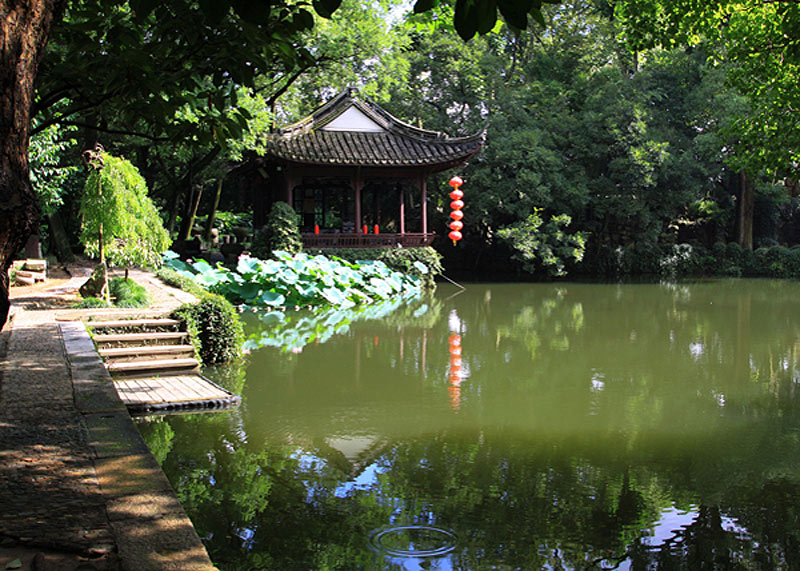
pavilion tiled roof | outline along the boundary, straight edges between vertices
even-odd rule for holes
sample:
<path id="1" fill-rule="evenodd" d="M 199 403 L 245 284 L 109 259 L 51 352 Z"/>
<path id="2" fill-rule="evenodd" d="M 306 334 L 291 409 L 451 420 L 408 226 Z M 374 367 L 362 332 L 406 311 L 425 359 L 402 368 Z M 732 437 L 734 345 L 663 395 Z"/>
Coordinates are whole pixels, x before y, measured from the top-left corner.
<path id="1" fill-rule="evenodd" d="M 403 122 L 391 115 L 369 99 L 359 97 L 353 88 L 344 91 L 303 120 L 280 130 L 269 138 L 267 144 L 267 156 L 303 164 L 381 167 L 429 167 L 438 170 L 464 163 L 479 151 L 484 141 L 484 132 L 467 137 L 451 138 L 442 133 L 419 128 Z M 375 127 L 370 130 L 325 129 L 353 107 Z"/>

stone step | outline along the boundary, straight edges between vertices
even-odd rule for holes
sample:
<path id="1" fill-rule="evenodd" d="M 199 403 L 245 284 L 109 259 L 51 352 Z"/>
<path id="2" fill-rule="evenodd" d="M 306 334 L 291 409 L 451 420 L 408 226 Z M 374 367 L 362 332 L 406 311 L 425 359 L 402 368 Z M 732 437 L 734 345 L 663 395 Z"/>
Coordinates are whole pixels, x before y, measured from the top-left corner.
<path id="1" fill-rule="evenodd" d="M 180 343 L 189 339 L 189 335 L 187 332 L 173 331 L 167 332 L 152 332 L 101 334 L 93 335 L 93 339 L 98 346 L 109 344 L 118 344 L 127 345 L 131 344 L 162 345 L 166 345 Z"/>
<path id="2" fill-rule="evenodd" d="M 46 281 L 46 272 L 42 272 L 26 270 L 17 270 L 16 275 L 17 278 L 22 278 L 27 280 L 40 281 Z"/>
<path id="3" fill-rule="evenodd" d="M 200 364 L 198 360 L 193 358 L 184 358 L 180 359 L 160 359 L 145 361 L 128 361 L 107 363 L 106 366 L 109 372 L 113 374 L 121 374 L 136 373 L 145 371 L 184 370 L 196 370 Z"/>
<path id="4" fill-rule="evenodd" d="M 175 328 L 181 323 L 177 320 L 162 318 L 157 319 L 128 319 L 100 321 L 92 321 L 87 323 L 87 326 L 93 330 L 101 329 L 135 328 Z"/>
<path id="5" fill-rule="evenodd" d="M 99 348 L 99 354 L 109 362 L 116 362 L 136 360 L 151 360 L 155 357 L 162 359 L 189 358 L 194 356 L 194 346 L 186 344 L 174 345 L 154 345 L 123 347 L 103 348 Z"/>
<path id="6" fill-rule="evenodd" d="M 17 272 L 15 276 L 15 283 L 18 285 L 26 286 L 35 284 L 35 279 L 31 277 L 24 276 Z"/>

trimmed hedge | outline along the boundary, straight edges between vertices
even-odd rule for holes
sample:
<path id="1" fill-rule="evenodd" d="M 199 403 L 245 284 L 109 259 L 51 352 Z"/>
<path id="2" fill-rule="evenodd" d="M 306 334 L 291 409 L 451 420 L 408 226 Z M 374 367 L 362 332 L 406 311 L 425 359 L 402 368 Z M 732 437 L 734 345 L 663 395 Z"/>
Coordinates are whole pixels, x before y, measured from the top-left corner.
<path id="1" fill-rule="evenodd" d="M 228 362 L 239 356 L 244 339 L 243 325 L 233 305 L 221 296 L 210 293 L 197 284 L 193 279 L 181 275 L 172 268 L 160 268 L 156 275 L 168 285 L 179 288 L 198 297 L 201 301 L 196 304 L 185 304 L 176 309 L 171 316 L 181 321 L 185 330 L 190 333 L 197 354 L 205 365 Z"/>
<path id="2" fill-rule="evenodd" d="M 171 316 L 181 321 L 186 331 L 189 332 L 197 353 L 204 365 L 229 362 L 240 355 L 241 346 L 244 340 L 243 327 L 235 309 L 225 298 L 214 294 L 206 293 L 197 304 L 185 304 L 175 310 Z"/>

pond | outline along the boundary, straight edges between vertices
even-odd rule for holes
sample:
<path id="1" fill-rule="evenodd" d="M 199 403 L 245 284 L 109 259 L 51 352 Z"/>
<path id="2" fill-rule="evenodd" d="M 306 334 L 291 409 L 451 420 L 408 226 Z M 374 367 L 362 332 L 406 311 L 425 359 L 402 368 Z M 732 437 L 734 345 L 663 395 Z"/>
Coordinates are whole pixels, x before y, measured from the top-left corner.
<path id="1" fill-rule="evenodd" d="M 167 474 L 215 562 L 221 569 L 424 569 L 428 570 L 593 569 L 800 569 L 800 282 L 757 280 L 718 280 L 677 284 L 470 284 L 465 291 L 441 285 L 433 297 L 395 301 L 391 307 L 355 315 L 328 313 L 320 323 L 300 314 L 268 336 L 258 315 L 249 316 L 251 354 L 236 366 L 207 372 L 220 383 L 242 390 L 242 408 L 232 412 L 173 416 L 139 422 L 142 432 Z"/>

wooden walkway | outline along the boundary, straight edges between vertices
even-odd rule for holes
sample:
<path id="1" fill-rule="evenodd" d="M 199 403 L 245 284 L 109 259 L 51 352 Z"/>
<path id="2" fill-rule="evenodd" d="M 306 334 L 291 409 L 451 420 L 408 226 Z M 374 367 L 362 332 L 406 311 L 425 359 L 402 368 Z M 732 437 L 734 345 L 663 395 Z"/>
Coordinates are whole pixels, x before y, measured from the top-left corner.
<path id="1" fill-rule="evenodd" d="M 135 378 L 114 378 L 114 384 L 121 399 L 131 413 L 147 414 L 208 409 L 219 409 L 240 403 L 240 397 L 220 387 L 206 378 L 196 374 Z"/>

